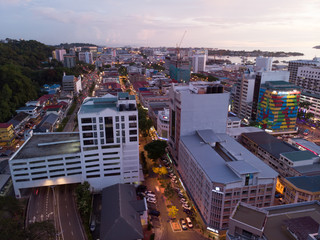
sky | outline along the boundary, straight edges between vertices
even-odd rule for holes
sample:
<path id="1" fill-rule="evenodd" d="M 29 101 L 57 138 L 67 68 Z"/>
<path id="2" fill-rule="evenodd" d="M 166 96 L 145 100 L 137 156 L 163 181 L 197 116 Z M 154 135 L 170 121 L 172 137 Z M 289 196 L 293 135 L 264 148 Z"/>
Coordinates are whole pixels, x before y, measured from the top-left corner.
<path id="1" fill-rule="evenodd" d="M 215 48 L 272 50 L 277 49 L 289 50 L 312 49 L 313 46 L 320 45 L 320 0 L 207 0 L 85 0 L 0 0 L 0 39 L 11 38 L 16 39 L 35 40 L 51 45 L 69 42 L 83 42 L 112 47 L 121 46 L 143 46 L 156 47 L 160 46 L 175 47 L 181 40 L 185 31 L 187 31 L 180 47 L 206 47 Z"/>

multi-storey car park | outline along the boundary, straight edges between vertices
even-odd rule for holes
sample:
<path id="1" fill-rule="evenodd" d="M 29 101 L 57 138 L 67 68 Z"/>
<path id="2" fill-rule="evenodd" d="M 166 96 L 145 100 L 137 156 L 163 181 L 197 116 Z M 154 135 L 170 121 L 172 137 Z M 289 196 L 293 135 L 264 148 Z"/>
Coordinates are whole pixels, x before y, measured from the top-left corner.
<path id="1" fill-rule="evenodd" d="M 10 158 L 9 163 L 16 196 L 21 198 L 21 189 L 43 186 L 48 186 L 64 184 L 77 183 L 88 181 L 94 191 L 98 191 L 105 187 L 118 183 L 134 183 L 139 181 L 138 123 L 136 104 L 135 98 L 127 93 L 119 93 L 118 96 L 109 95 L 99 98 L 89 98 L 85 100 L 78 113 L 79 132 L 69 133 L 52 133 L 36 134 L 29 138 L 17 152 Z"/>

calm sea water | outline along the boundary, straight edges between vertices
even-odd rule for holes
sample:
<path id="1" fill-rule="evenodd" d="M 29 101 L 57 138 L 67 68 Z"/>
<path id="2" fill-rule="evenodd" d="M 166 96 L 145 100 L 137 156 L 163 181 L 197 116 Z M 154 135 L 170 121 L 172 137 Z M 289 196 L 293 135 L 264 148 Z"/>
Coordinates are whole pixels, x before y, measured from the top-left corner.
<path id="1" fill-rule="evenodd" d="M 303 49 L 280 49 L 274 48 L 276 49 L 259 49 L 262 51 L 272 51 L 277 52 L 275 51 L 294 52 L 299 52 L 305 54 L 302 56 L 282 57 L 275 57 L 274 56 L 273 61 L 278 60 L 280 65 L 281 64 L 286 64 L 281 61 L 301 60 L 300 59 L 306 60 L 310 60 L 314 58 L 315 57 L 320 57 L 320 49 L 309 48 Z M 241 57 L 235 57 L 219 56 L 215 56 L 216 59 L 227 59 L 231 61 L 233 63 L 241 63 L 242 61 Z M 233 48 L 222 48 L 220 49 L 240 50 L 244 50 L 251 51 L 256 49 L 258 48 L 253 49 Z M 248 57 L 247 60 L 250 61 L 255 62 L 255 57 Z M 214 56 L 209 56 L 209 59 L 214 59 Z"/>

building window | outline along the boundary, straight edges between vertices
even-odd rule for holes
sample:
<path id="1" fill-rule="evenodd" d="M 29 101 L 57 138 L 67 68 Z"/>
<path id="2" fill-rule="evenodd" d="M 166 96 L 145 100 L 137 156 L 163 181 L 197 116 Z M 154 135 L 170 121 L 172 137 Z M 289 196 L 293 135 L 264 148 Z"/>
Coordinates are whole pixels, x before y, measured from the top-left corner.
<path id="1" fill-rule="evenodd" d="M 129 116 L 129 121 L 133 121 L 137 120 L 136 115 L 133 115 Z"/>
<path id="2" fill-rule="evenodd" d="M 106 143 L 112 143 L 114 142 L 113 129 L 113 121 L 112 117 L 105 117 L 105 129 Z"/>
<path id="3" fill-rule="evenodd" d="M 130 137 L 130 142 L 136 142 L 137 141 L 137 137 Z"/>
<path id="4" fill-rule="evenodd" d="M 116 116 L 115 118 L 116 122 L 119 122 L 119 116 Z"/>
<path id="5" fill-rule="evenodd" d="M 83 118 L 81 119 L 81 123 L 84 123 L 82 124 L 87 123 L 92 123 L 92 119 L 90 118 Z"/>
<path id="6" fill-rule="evenodd" d="M 91 132 L 87 133 L 83 133 L 83 138 L 92 138 L 93 137 L 93 133 Z"/>
<path id="7" fill-rule="evenodd" d="M 103 118 L 101 117 L 99 117 L 99 123 L 103 123 Z"/>
<path id="8" fill-rule="evenodd" d="M 87 126 L 82 126 L 82 131 L 91 131 L 93 129 L 91 125 Z"/>
<path id="9" fill-rule="evenodd" d="M 129 130 L 129 134 L 132 135 L 136 135 L 137 134 L 137 130 Z"/>
<path id="10" fill-rule="evenodd" d="M 125 121 L 125 117 L 123 116 L 121 116 L 121 120 L 122 122 Z"/>
<path id="11" fill-rule="evenodd" d="M 92 140 L 84 140 L 84 145 L 93 145 L 94 143 L 94 141 Z"/>
<path id="12" fill-rule="evenodd" d="M 135 122 L 131 123 L 129 123 L 129 128 L 136 128 L 137 127 L 137 123 Z"/>

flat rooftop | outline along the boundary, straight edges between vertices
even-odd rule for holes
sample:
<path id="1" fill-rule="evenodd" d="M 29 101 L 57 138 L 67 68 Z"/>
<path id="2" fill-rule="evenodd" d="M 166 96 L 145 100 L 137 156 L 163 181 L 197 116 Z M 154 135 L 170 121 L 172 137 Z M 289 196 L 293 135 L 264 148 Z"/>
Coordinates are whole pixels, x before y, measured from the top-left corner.
<path id="1" fill-rule="evenodd" d="M 270 207 L 262 208 L 268 211 L 268 216 L 264 231 L 264 235 L 269 239 L 273 239 L 290 240 L 293 238 L 292 237 L 285 228 L 283 228 L 290 219 L 295 219 L 305 217 L 309 217 L 319 224 L 320 222 L 320 207 L 319 202 L 307 202 L 296 204 L 289 204 Z M 308 232 L 307 225 L 302 222 L 301 220 L 301 224 L 305 226 L 305 232 Z M 309 233 L 314 233 L 312 229 Z M 305 239 L 307 238 L 302 238 Z"/>
<path id="2" fill-rule="evenodd" d="M 313 142 L 311 142 L 307 140 L 300 138 L 295 138 L 290 140 L 296 143 L 296 144 L 301 146 L 302 147 L 306 148 L 306 149 L 315 153 L 319 155 L 320 153 L 320 146 L 319 146 Z"/>
<path id="3" fill-rule="evenodd" d="M 293 162 L 297 162 L 302 161 L 309 160 L 313 159 L 317 157 L 316 155 L 309 151 L 298 151 L 296 152 L 290 152 L 280 154 L 287 158 L 291 161 Z"/>
<path id="4" fill-rule="evenodd" d="M 320 175 L 316 175 L 318 176 L 304 176 L 292 177 L 286 178 L 286 180 L 293 184 L 296 187 L 300 189 L 312 192 L 320 192 Z"/>
<path id="5" fill-rule="evenodd" d="M 236 174 L 254 173 L 258 173 L 260 178 L 275 178 L 278 174 L 266 164 L 233 139 L 226 134 L 222 133 L 217 134 L 210 130 L 199 130 L 196 134 L 181 137 L 181 141 L 185 146 L 212 182 L 217 182 L 226 184 L 243 180 Z M 224 153 L 227 152 L 228 156 Z"/>
<path id="6" fill-rule="evenodd" d="M 271 154 L 275 157 L 278 158 L 280 157 L 280 153 L 295 152 L 300 151 L 300 150 L 293 146 L 286 143 L 267 133 L 263 131 L 264 132 L 245 133 L 241 134 L 245 137 L 248 138 L 259 146 L 267 152 Z"/>
<path id="7" fill-rule="evenodd" d="M 53 155 L 60 155 L 65 154 L 80 153 L 80 140 L 79 133 L 45 133 L 43 134 L 35 134 L 28 140 L 24 143 L 18 151 L 13 157 L 12 159 L 21 159 L 43 157 Z"/>

